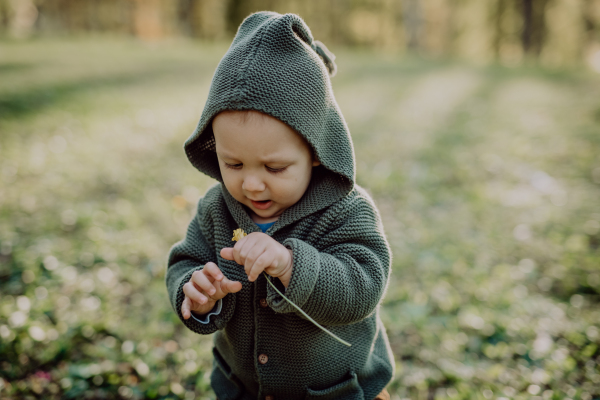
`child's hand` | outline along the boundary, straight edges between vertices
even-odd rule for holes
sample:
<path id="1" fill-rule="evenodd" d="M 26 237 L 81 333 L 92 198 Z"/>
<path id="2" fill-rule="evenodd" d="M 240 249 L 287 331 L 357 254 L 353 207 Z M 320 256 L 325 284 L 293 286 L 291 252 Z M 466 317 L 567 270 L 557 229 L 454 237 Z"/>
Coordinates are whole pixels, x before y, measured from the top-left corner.
<path id="1" fill-rule="evenodd" d="M 212 262 L 207 262 L 202 270 L 196 271 L 192 274 L 190 281 L 183 286 L 183 290 L 185 297 L 181 309 L 182 315 L 185 320 L 189 319 L 192 311 L 200 315 L 208 313 L 214 306 L 217 300 L 222 299 L 226 294 L 240 291 L 242 287 L 241 283 L 236 281 L 232 281 L 224 277 L 217 265 Z"/>
<path id="2" fill-rule="evenodd" d="M 263 271 L 274 277 L 278 277 L 287 289 L 292 271 L 292 251 L 288 249 L 264 233 L 254 232 L 244 237 L 237 242 L 233 248 L 223 248 L 220 253 L 221 257 L 228 260 L 234 261 L 244 266 L 249 281 L 254 282 Z"/>

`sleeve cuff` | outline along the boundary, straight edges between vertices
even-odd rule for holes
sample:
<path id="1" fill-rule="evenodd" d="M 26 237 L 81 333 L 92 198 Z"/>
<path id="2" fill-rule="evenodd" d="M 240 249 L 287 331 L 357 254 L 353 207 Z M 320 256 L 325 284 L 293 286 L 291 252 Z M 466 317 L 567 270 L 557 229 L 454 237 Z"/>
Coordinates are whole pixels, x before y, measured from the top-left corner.
<path id="1" fill-rule="evenodd" d="M 179 283 L 179 286 L 177 290 L 174 294 L 174 307 L 177 314 L 184 325 L 194 332 L 200 334 L 211 334 L 216 331 L 224 328 L 233 315 L 235 308 L 235 293 L 231 293 L 222 299 L 221 300 L 221 308 L 219 313 L 211 311 L 213 317 L 212 319 L 206 318 L 204 322 L 195 318 L 184 319 L 181 313 L 181 306 L 185 295 L 183 292 L 183 285 L 188 282 L 195 271 L 203 268 L 203 265 L 187 273 Z"/>
<path id="2" fill-rule="evenodd" d="M 198 316 L 196 316 L 194 312 L 191 312 L 192 319 L 193 318 L 200 323 L 205 324 L 209 324 L 210 322 L 209 318 L 213 315 L 218 315 L 221 313 L 222 307 L 222 299 L 219 299 L 216 303 L 212 310 L 210 311 L 206 314 Z"/>
<path id="3" fill-rule="evenodd" d="M 319 253 L 315 248 L 298 239 L 286 239 L 283 244 L 288 248 L 292 250 L 293 258 L 293 269 L 290 283 L 285 291 L 280 289 L 284 289 L 283 285 L 278 285 L 278 289 L 284 293 L 286 297 L 299 307 L 302 308 L 312 293 L 318 278 L 320 267 Z M 267 288 L 267 297 L 274 311 L 280 313 L 284 313 L 297 312 L 297 310 L 268 285 Z"/>

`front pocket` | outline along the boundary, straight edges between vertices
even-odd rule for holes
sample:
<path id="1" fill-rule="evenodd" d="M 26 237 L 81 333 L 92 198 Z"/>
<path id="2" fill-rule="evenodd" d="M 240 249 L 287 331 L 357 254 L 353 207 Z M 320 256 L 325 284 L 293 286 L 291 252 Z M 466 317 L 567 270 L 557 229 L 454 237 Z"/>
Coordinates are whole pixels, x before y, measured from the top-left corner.
<path id="1" fill-rule="evenodd" d="M 232 373 L 231 369 L 222 357 L 216 348 L 213 348 L 213 370 L 211 376 L 211 386 L 219 400 L 235 400 L 241 397 L 243 393 L 243 386 L 237 377 Z"/>
<path id="2" fill-rule="evenodd" d="M 329 388 L 322 390 L 313 390 L 308 388 L 305 400 L 334 400 L 338 399 L 349 400 L 364 400 L 364 395 L 362 389 L 359 384 L 356 374 L 354 372 L 350 372 L 350 379 L 349 379 Z"/>

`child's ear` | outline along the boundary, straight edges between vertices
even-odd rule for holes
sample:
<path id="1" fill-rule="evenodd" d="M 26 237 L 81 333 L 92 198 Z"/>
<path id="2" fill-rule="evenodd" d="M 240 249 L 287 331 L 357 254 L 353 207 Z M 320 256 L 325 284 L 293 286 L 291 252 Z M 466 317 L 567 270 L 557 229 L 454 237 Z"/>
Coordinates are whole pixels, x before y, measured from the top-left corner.
<path id="1" fill-rule="evenodd" d="M 312 165 L 313 167 L 321 165 L 320 161 L 319 161 L 315 159 L 314 159 L 312 163 Z"/>

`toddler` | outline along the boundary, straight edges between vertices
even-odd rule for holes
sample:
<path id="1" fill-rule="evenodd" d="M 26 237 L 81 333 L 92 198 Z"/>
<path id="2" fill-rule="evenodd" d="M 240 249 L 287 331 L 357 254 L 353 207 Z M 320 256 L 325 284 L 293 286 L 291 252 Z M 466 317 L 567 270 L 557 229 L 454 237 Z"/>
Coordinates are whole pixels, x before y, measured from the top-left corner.
<path id="1" fill-rule="evenodd" d="M 378 308 L 388 282 L 391 256 L 377 209 L 367 193 L 354 183 L 355 171 L 354 154 L 349 131 L 333 95 L 329 75 L 335 75 L 334 57 L 321 42 L 315 41 L 303 20 L 298 15 L 261 12 L 246 17 L 214 74 L 208 98 L 197 128 L 185 144 L 186 154 L 196 169 L 219 181 L 198 201 L 197 214 L 190 223 L 185 239 L 173 246 L 169 256 L 166 283 L 171 303 L 184 324 L 196 334 L 214 334 L 212 385 L 218 399 L 348 399 L 357 400 L 390 399 L 384 388 L 393 376 L 395 364 Z M 231 238 L 238 228 L 248 235 L 235 242 Z M 343 340 L 338 341 L 319 328 L 315 322 Z M 289 302 L 293 302 L 315 321 L 309 320 Z"/>

